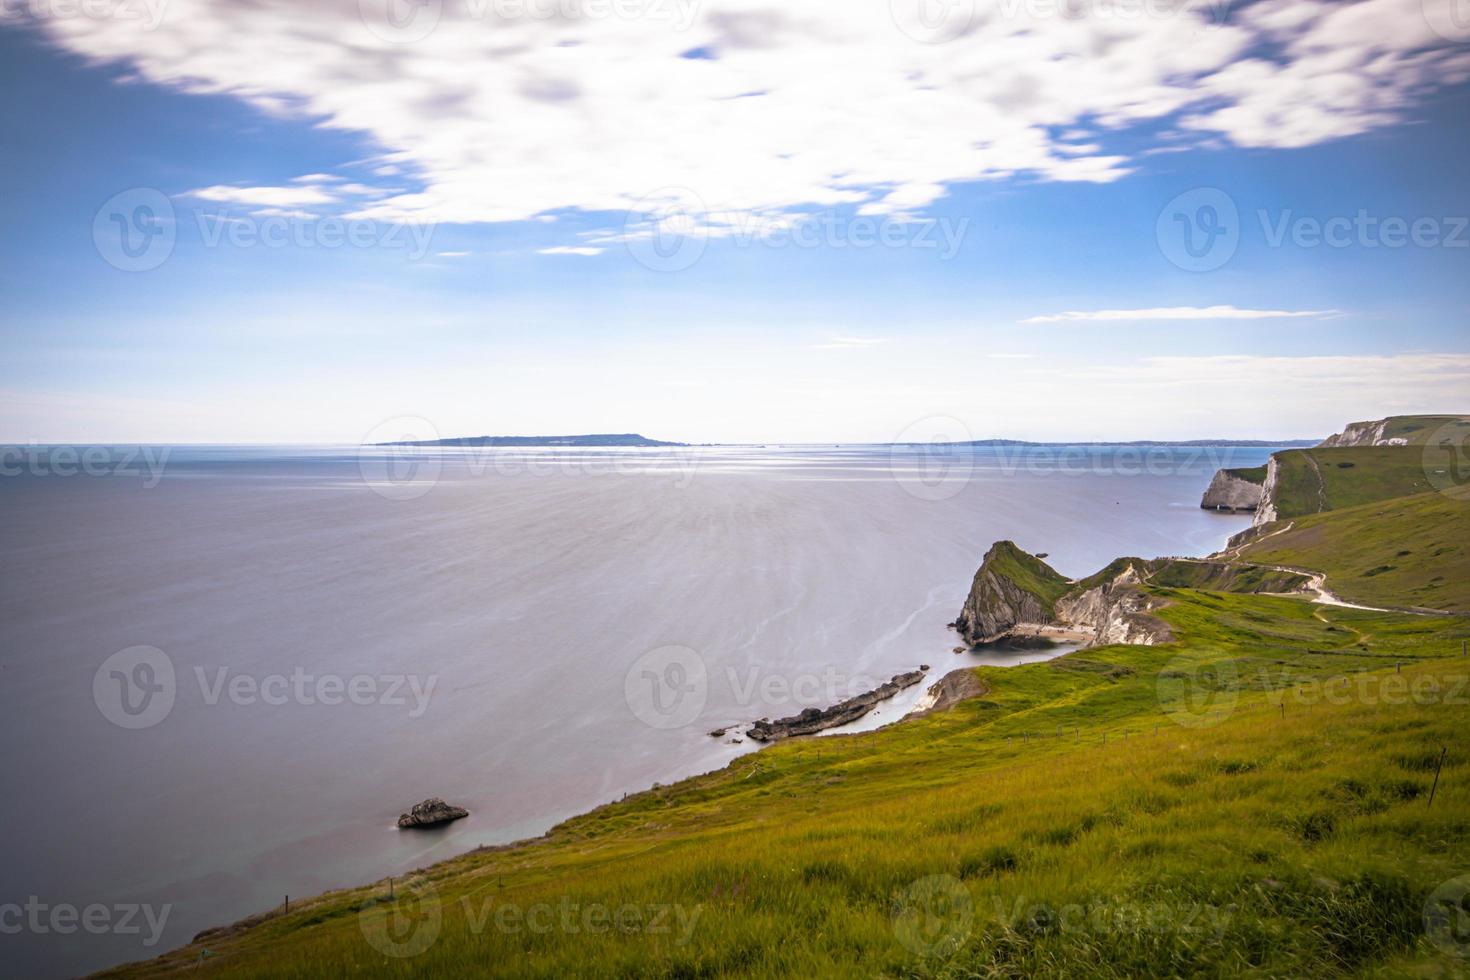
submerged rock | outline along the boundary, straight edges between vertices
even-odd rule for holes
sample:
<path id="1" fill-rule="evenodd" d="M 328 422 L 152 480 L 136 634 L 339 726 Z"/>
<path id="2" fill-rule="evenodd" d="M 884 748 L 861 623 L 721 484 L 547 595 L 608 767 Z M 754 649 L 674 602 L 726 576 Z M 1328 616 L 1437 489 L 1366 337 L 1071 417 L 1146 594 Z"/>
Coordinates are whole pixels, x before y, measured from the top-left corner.
<path id="1" fill-rule="evenodd" d="M 448 804 L 442 799 L 430 798 L 412 807 L 409 812 L 401 815 L 396 825 L 401 829 L 409 829 L 433 827 L 466 817 L 470 814 L 466 809 Z"/>

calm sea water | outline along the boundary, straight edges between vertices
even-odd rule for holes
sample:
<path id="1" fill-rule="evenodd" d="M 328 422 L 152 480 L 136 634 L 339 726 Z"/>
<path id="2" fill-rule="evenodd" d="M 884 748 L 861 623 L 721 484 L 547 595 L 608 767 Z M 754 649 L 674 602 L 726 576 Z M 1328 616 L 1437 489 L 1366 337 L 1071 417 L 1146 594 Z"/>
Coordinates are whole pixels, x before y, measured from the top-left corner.
<path id="1" fill-rule="evenodd" d="M 156 954 L 212 927 L 300 896 L 404 872 L 475 847 L 539 834 L 561 819 L 632 791 L 717 767 L 756 746 L 709 737 L 717 727 L 831 703 L 926 662 L 933 678 L 978 658 L 954 652 L 953 620 L 982 554 L 996 538 L 1011 538 L 1072 576 L 1091 572 L 1119 554 L 1203 554 L 1247 521 L 1200 511 L 1197 502 L 1215 467 L 1263 463 L 1267 450 L 1119 449 L 928 451 L 922 447 L 360 452 L 355 448 L 156 447 L 85 456 L 29 449 L 7 457 L 0 498 L 7 563 L 0 603 L 0 774 L 7 804 L 0 814 L 0 972 L 23 976 L 64 975 Z M 398 832 L 396 815 L 429 795 L 468 807 L 472 816 L 435 832 Z M 92 928 L 76 925 L 63 909 L 92 907 Z M 904 708 L 894 703 L 868 721 L 891 722 Z"/>

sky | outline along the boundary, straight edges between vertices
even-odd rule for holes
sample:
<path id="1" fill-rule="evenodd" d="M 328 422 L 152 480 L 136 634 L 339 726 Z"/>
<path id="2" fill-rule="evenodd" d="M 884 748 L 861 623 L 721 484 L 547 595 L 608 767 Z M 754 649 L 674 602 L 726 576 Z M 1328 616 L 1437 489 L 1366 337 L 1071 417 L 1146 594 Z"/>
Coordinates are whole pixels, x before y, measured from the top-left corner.
<path id="1" fill-rule="evenodd" d="M 961 439 L 1311 438 L 1384 414 L 1470 410 L 1470 10 L 1464 0 L 787 0 L 0 0 L 0 166 L 8 230 L 0 245 L 0 440 L 13 443 L 359 442 L 385 432 L 422 436 L 628 432 L 693 442 Z"/>

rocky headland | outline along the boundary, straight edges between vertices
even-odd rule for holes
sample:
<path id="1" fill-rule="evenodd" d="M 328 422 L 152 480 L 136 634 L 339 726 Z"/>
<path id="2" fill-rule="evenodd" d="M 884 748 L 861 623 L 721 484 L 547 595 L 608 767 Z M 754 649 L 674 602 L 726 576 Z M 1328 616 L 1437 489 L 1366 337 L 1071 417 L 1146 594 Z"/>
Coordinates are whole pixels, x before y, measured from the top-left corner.
<path id="1" fill-rule="evenodd" d="M 1008 541 L 1000 541 L 987 552 L 954 627 L 971 646 L 1038 637 L 1077 640 L 1090 647 L 1113 644 L 1154 645 L 1174 639 L 1166 623 L 1151 613 L 1166 603 L 1143 586 L 1263 593 L 1297 593 L 1309 591 L 1309 577 L 1289 570 L 1201 559 L 1179 558 L 1144 559 L 1120 557 L 1098 572 L 1079 580 L 1069 580 L 1040 559 Z"/>

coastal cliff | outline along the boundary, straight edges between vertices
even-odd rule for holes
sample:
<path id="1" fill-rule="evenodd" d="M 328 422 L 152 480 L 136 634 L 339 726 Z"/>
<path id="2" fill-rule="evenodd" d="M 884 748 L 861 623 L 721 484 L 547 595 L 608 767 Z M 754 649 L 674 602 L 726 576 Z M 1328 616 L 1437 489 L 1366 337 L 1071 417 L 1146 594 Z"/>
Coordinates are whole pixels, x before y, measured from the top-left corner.
<path id="1" fill-rule="evenodd" d="M 1319 448 L 1339 448 L 1368 446 L 1407 445 L 1409 441 L 1405 436 L 1388 436 L 1387 431 L 1394 418 L 1386 418 L 1381 420 L 1349 423 L 1342 432 L 1330 436 L 1319 444 Z"/>
<path id="2" fill-rule="evenodd" d="M 1256 511 L 1261 504 L 1266 470 L 1265 466 L 1246 469 L 1221 469 L 1216 472 L 1202 498 L 1200 505 L 1202 509 L 1233 512 L 1246 511 Z"/>
<path id="3" fill-rule="evenodd" d="M 1275 567 L 1190 558 L 1118 558 L 1095 574 L 1072 582 L 1034 556 L 1028 554 L 1008 540 L 994 544 L 986 556 L 955 626 L 971 646 L 1041 636 L 1084 641 L 1086 646 L 1161 644 L 1175 639 L 1169 627 L 1153 613 L 1168 602 L 1156 589 L 1190 589 L 1259 594 L 1290 594 L 1310 591 L 1309 577 Z"/>
<path id="4" fill-rule="evenodd" d="M 1057 623 L 1055 602 L 1071 588 L 1070 581 L 1037 557 L 1026 552 L 1009 540 L 995 542 L 986 554 L 973 580 L 970 592 L 954 625 L 964 640 L 971 646 L 994 642 L 1011 635 L 1022 625 L 1041 626 Z"/>

